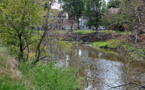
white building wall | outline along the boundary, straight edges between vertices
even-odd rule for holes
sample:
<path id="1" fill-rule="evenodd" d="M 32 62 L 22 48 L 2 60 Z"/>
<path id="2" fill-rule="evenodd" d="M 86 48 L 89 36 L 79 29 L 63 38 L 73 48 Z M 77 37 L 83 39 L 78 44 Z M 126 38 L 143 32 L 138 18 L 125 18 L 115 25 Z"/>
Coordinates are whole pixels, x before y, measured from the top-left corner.
<path id="1" fill-rule="evenodd" d="M 88 20 L 84 19 L 83 15 L 80 19 L 80 25 L 79 23 L 80 27 L 81 30 L 86 30 L 91 29 L 89 27 L 85 25 L 87 22 L 87 21 Z"/>

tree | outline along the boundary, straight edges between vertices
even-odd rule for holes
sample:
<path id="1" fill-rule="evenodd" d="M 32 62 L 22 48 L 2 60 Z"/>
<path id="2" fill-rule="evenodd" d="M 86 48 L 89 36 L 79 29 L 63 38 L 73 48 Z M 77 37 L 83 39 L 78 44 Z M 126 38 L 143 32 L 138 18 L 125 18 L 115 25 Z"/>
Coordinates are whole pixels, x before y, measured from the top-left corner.
<path id="1" fill-rule="evenodd" d="M 120 1 L 118 0 L 110 0 L 107 5 L 107 8 L 119 8 L 120 4 Z"/>
<path id="2" fill-rule="evenodd" d="M 84 16 L 88 21 L 87 25 L 89 26 L 93 26 L 97 28 L 95 29 L 97 29 L 100 23 L 99 24 L 101 17 L 102 17 L 105 6 L 105 4 L 104 0 L 84 0 L 85 4 L 85 8 L 83 14 Z"/>
<path id="3" fill-rule="evenodd" d="M 33 36 L 30 34 L 34 31 L 31 30 L 32 25 L 33 26 L 39 25 L 41 21 L 41 17 L 42 17 L 40 13 L 41 9 L 41 7 L 39 7 L 38 2 L 37 0 L 1 0 L 0 9 L 1 12 L 0 13 L 1 14 L 0 21 L 0 27 L 1 25 L 0 31 L 4 41 L 10 45 L 14 45 L 13 46 L 17 45 L 19 48 L 19 60 L 23 59 L 24 61 L 24 50 L 30 47 L 28 47 L 31 43 L 30 37 Z M 10 40 L 11 39 L 13 40 Z"/>
<path id="4" fill-rule="evenodd" d="M 55 0 L 43 0 L 44 4 L 43 6 L 47 5 L 47 7 L 45 7 L 46 12 L 46 16 L 44 18 L 45 22 L 44 20 L 44 30 L 42 34 L 41 34 L 39 39 L 38 40 L 37 44 L 36 45 L 36 60 L 32 63 L 34 64 L 43 59 L 47 58 L 49 56 L 48 53 L 47 47 L 49 39 L 48 35 L 48 31 L 52 29 L 52 24 L 54 24 L 54 22 L 51 22 L 54 20 L 55 19 L 57 18 L 53 18 L 53 19 L 53 20 L 51 20 L 52 18 L 49 16 L 51 16 L 51 12 L 50 14 L 51 10 L 51 7 Z"/>
<path id="5" fill-rule="evenodd" d="M 132 33 L 135 37 L 135 43 L 137 47 L 138 47 L 137 43 L 139 38 L 138 39 L 138 34 L 140 34 L 143 30 L 144 32 L 145 24 L 145 18 L 144 20 L 145 16 L 145 10 L 144 5 L 145 7 L 145 1 L 143 0 L 133 0 L 125 1 L 127 0 L 122 0 L 121 8 L 120 13 L 121 11 L 120 18 L 122 19 L 120 19 L 122 22 L 126 30 L 131 31 L 132 31 Z"/>
<path id="6" fill-rule="evenodd" d="M 78 30 L 79 28 L 79 19 L 82 15 L 82 11 L 84 10 L 84 4 L 83 0 L 59 0 L 60 3 L 63 3 L 63 6 L 62 7 L 64 11 L 68 13 L 69 17 L 69 20 L 75 20 L 76 21 L 78 25 Z"/>

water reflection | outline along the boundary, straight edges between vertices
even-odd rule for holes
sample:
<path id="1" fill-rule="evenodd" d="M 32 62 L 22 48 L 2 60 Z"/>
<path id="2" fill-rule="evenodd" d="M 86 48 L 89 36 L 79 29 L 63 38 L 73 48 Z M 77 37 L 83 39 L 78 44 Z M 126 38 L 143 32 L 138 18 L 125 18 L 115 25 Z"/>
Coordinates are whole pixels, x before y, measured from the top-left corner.
<path id="1" fill-rule="evenodd" d="M 80 48 L 79 50 L 79 56 L 83 55 L 82 54 L 82 50 Z M 77 56 L 77 53 L 76 54 Z"/>
<path id="2" fill-rule="evenodd" d="M 101 79 L 102 83 L 101 85 L 102 89 L 102 90 L 106 90 L 110 88 L 110 87 L 114 87 L 120 85 L 122 85 L 123 84 L 121 76 L 122 74 L 122 63 L 114 61 L 102 59 L 99 59 L 97 64 L 96 65 L 96 66 L 100 72 L 99 71 L 99 76 L 97 76 Z"/>
<path id="3" fill-rule="evenodd" d="M 122 87 L 114 88 L 110 88 L 116 86 L 125 84 L 124 77 L 126 77 L 125 73 L 127 72 L 127 69 L 125 68 L 126 64 L 120 56 L 116 56 L 99 51 L 96 50 L 92 48 L 86 47 L 80 46 L 82 47 L 75 48 L 74 51 L 74 55 L 65 55 L 65 58 L 61 58 L 61 60 L 59 59 L 60 64 L 66 67 L 66 68 L 70 66 L 73 67 L 77 67 L 81 70 L 79 70 L 79 75 L 84 77 L 85 75 L 86 83 L 86 90 L 121 90 L 126 90 L 128 89 Z M 137 66 L 135 66 L 133 69 L 132 66 L 127 66 L 130 67 L 132 72 L 135 67 L 136 70 Z M 133 90 L 137 90 L 137 88 L 131 88 L 131 87 L 127 90 Z M 145 80 L 138 79 L 138 81 L 144 82 Z M 126 61 L 125 59 L 124 61 Z M 136 63 L 134 64 L 136 65 Z M 130 65 L 132 65 L 131 63 Z"/>
<path id="4" fill-rule="evenodd" d="M 66 55 L 66 59 L 65 66 L 67 69 L 69 65 L 69 55 Z"/>
<path id="5" fill-rule="evenodd" d="M 110 86 L 114 86 L 123 84 L 121 77 L 122 71 L 122 63 L 120 62 L 104 59 L 102 58 L 106 58 L 102 55 L 106 55 L 101 52 L 97 52 L 97 51 L 93 49 L 94 50 L 89 50 L 86 48 L 78 48 L 80 49 L 75 49 L 75 55 L 77 55 L 76 57 L 72 56 L 70 59 L 70 66 L 77 67 L 81 68 L 80 69 L 80 75 L 84 76 L 85 74 L 87 83 L 86 86 L 86 90 L 106 90 L 110 88 Z M 76 52 L 77 51 L 79 52 Z"/>

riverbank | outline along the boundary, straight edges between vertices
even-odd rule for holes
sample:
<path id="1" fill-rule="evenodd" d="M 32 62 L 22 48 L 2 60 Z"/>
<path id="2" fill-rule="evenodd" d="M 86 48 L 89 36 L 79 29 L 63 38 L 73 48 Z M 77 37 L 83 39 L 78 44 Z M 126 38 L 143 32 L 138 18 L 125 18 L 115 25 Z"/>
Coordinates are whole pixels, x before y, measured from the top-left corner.
<path id="1" fill-rule="evenodd" d="M 140 34 L 139 37 L 138 41 L 137 44 L 138 42 L 138 47 L 136 46 L 135 41 L 135 36 L 134 36 L 129 32 L 117 32 L 112 30 L 108 30 L 100 31 L 96 32 L 91 30 L 75 30 L 74 32 L 70 32 L 70 33 L 64 31 L 60 33 L 56 31 L 51 35 L 58 37 L 58 38 L 62 38 L 62 40 L 67 41 L 74 41 L 78 42 L 82 44 L 89 44 L 93 46 L 93 47 L 97 47 L 103 49 L 108 49 L 113 51 L 114 53 L 114 51 L 118 53 L 126 54 L 135 59 L 139 59 L 141 60 L 145 59 L 145 34 Z"/>
<path id="2" fill-rule="evenodd" d="M 32 62 L 34 58 L 32 57 L 31 56 L 28 62 L 18 62 L 16 58 L 15 59 L 15 54 L 9 54 L 12 52 L 9 48 L 2 44 L 2 42 L 1 40 L 0 47 L 0 85 L 0 90 L 38 90 L 42 90 L 40 89 L 47 90 L 54 90 L 58 89 L 63 90 L 69 90 L 71 87 L 71 90 L 82 89 L 83 87 L 83 78 L 76 76 L 76 74 L 78 71 L 78 69 L 76 68 L 71 68 L 73 67 L 66 68 L 58 66 L 55 63 L 51 62 L 47 63 L 41 62 L 41 61 L 36 64 L 35 65 L 30 62 Z"/>
<path id="3" fill-rule="evenodd" d="M 18 68 L 19 64 L 17 60 L 16 61 L 15 57 L 11 56 L 9 52 L 8 48 L 0 45 L 0 63 L 1 61 L 0 66 L 0 83 L 1 81 L 0 86 L 0 90 L 12 90 L 10 89 L 18 90 L 19 87 L 19 90 L 24 90 L 28 89 L 27 84 L 26 86 L 25 80 L 23 80 L 22 76 L 23 78 L 23 76 L 19 69 Z"/>

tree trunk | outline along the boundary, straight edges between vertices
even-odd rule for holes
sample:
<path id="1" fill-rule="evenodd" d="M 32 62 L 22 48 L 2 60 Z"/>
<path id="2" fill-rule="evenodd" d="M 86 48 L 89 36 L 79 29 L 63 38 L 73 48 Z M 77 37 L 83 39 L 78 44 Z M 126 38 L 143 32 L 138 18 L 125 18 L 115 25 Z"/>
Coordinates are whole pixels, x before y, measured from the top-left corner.
<path id="1" fill-rule="evenodd" d="M 79 30 L 80 29 L 79 22 L 80 24 L 79 19 L 77 19 L 78 29 Z"/>
<path id="2" fill-rule="evenodd" d="M 73 32 L 73 26 L 70 26 L 70 32 Z"/>
<path id="3" fill-rule="evenodd" d="M 49 28 L 48 24 L 49 26 L 49 15 L 51 7 L 53 3 L 53 0 L 50 0 L 48 3 L 49 6 L 47 8 L 48 10 L 47 11 L 46 24 L 43 34 L 41 37 L 41 39 L 40 39 L 36 49 L 36 60 L 31 64 L 36 64 L 40 59 L 42 53 L 41 50 L 41 45 L 43 41 L 43 40 L 45 37 L 49 29 L 48 26 Z"/>
<path id="4" fill-rule="evenodd" d="M 94 30 L 98 31 L 98 25 L 95 26 L 96 29 Z"/>
<path id="5" fill-rule="evenodd" d="M 35 64 L 40 60 L 41 52 L 41 45 L 43 40 L 46 35 L 46 30 L 48 29 L 47 27 L 41 38 L 37 46 L 36 55 L 37 59 L 35 60 L 33 64 Z"/>
<path id="6" fill-rule="evenodd" d="M 22 39 L 22 35 L 20 33 L 19 37 L 20 49 L 19 61 L 21 61 L 22 58 L 23 60 L 23 46 Z"/>

